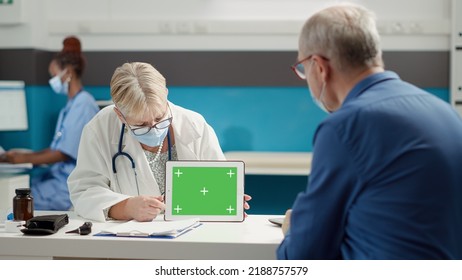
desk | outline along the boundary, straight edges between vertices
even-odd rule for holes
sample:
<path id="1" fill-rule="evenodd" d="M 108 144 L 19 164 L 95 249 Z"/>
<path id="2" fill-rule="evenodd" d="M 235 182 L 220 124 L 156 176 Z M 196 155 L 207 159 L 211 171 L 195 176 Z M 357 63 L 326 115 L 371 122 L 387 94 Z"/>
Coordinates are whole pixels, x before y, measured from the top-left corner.
<path id="1" fill-rule="evenodd" d="M 84 220 L 69 212 L 70 222 L 56 234 L 45 236 L 27 236 L 20 233 L 7 233 L 0 229 L 0 259 L 36 259 L 71 258 L 136 259 L 210 259 L 214 260 L 237 259 L 275 259 L 275 254 L 277 247 L 282 240 L 283 236 L 281 229 L 268 222 L 267 218 L 282 216 L 250 215 L 243 223 L 220 223 L 208 222 L 185 234 L 174 239 L 132 238 L 116 237 L 82 236 L 71 234 L 65 234 L 66 231 L 74 229 L 82 225 Z M 103 228 L 114 225 L 113 223 L 99 223 L 93 222 L 92 234 L 100 232 Z M 51 214 L 56 214 L 47 212 L 45 213 L 36 213 L 36 215 Z"/>
<path id="2" fill-rule="evenodd" d="M 245 162 L 245 173 L 249 175 L 299 175 L 306 176 L 310 174 L 312 155 L 310 152 L 253 152 L 249 151 L 243 152 L 231 152 L 226 152 L 225 156 L 227 160 L 240 160 Z"/>

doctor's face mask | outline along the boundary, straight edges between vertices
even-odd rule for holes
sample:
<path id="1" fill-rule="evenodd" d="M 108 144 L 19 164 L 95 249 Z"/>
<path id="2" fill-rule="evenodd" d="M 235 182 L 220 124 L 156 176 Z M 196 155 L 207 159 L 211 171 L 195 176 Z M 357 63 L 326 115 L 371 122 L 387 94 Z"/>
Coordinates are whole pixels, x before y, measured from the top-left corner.
<path id="1" fill-rule="evenodd" d="M 161 142 L 162 143 L 166 136 L 168 132 L 168 128 L 161 129 L 153 128 L 148 133 L 141 135 L 135 135 L 132 129 L 130 129 L 131 135 L 135 137 L 139 142 L 144 144 L 150 147 L 155 147 L 160 146 Z"/>
<path id="2" fill-rule="evenodd" d="M 171 124 L 173 118 L 170 107 L 168 104 L 168 110 L 166 114 L 167 118 L 164 117 L 163 119 L 152 126 L 133 126 L 129 125 L 124 115 L 117 109 L 127 125 L 130 130 L 131 135 L 137 139 L 141 143 L 146 145 L 150 147 L 155 147 L 160 146 L 163 141 L 168 133 L 168 129 Z M 171 115 L 167 115 L 168 111 Z"/>

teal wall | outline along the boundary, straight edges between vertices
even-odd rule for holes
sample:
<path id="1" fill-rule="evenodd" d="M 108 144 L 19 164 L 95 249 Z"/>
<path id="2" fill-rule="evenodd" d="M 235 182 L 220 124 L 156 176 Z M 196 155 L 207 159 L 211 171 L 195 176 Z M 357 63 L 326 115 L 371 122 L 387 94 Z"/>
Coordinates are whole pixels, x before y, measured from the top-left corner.
<path id="1" fill-rule="evenodd" d="M 169 92 L 169 99 L 174 103 L 201 113 L 215 130 L 224 151 L 236 150 L 255 151 L 311 151 L 311 140 L 316 126 L 326 115 L 312 103 L 308 90 L 301 87 L 288 87 L 272 88 L 258 87 L 170 87 Z M 47 86 L 26 86 L 26 95 L 28 111 L 29 130 L 24 132 L 0 132 L 0 144 L 6 148 L 22 147 L 35 150 L 48 147 L 52 139 L 56 121 L 60 109 L 65 105 L 66 99 L 53 93 Z M 109 87 L 86 87 L 86 90 L 93 94 L 97 100 L 110 99 Z"/>
<path id="2" fill-rule="evenodd" d="M 169 99 L 174 103 L 201 113 L 215 130 L 224 151 L 240 150 L 245 151 L 311 151 L 313 134 L 318 123 L 327 115 L 314 105 L 307 88 L 303 87 L 169 87 Z M 65 105 L 66 97 L 55 95 L 48 86 L 26 86 L 26 94 L 29 130 L 21 132 L 0 132 L 0 144 L 8 149 L 18 147 L 36 150 L 48 147 L 51 142 L 59 110 Z M 109 87 L 93 87 L 86 88 L 98 100 L 110 99 Z M 449 101 L 449 94 L 448 89 L 434 88 L 425 89 L 444 100 Z"/>
<path id="3" fill-rule="evenodd" d="M 327 115 L 315 106 L 306 87 L 169 87 L 169 99 L 174 103 L 201 113 L 215 130 L 224 151 L 240 150 L 245 151 L 311 151 L 313 135 L 317 125 Z M 19 147 L 37 150 L 48 147 L 51 142 L 59 110 L 65 105 L 66 97 L 59 96 L 53 93 L 48 86 L 27 86 L 26 89 L 29 129 L 23 132 L 0 132 L 0 144 L 6 149 Z M 253 195 L 252 208 L 249 213 L 283 214 L 291 205 L 298 192 L 302 191 L 306 188 L 307 176 L 246 176 L 246 193 Z M 85 88 L 99 100 L 105 100 L 110 98 L 109 87 L 103 86 L 97 87 L 93 86 Z M 442 88 L 427 88 L 427 90 L 445 101 L 449 101 L 449 90 Z"/>
<path id="4" fill-rule="evenodd" d="M 224 151 L 238 150 L 247 151 L 310 151 L 313 134 L 317 124 L 327 115 L 314 105 L 306 88 L 292 87 L 273 87 L 269 88 L 257 87 L 207 87 L 200 87 L 196 88 L 170 88 L 170 100 L 175 103 L 201 113 L 215 130 Z"/>

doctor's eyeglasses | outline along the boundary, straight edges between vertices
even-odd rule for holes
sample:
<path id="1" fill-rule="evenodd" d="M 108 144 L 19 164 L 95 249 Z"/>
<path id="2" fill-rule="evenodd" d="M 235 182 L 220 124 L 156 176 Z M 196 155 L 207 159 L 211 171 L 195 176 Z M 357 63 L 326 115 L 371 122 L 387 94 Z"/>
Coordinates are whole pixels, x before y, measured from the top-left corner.
<path id="1" fill-rule="evenodd" d="M 161 121 L 157 123 L 152 126 L 133 126 L 129 125 L 122 113 L 121 114 L 130 130 L 132 131 L 134 135 L 140 136 L 146 134 L 151 131 L 151 129 L 163 130 L 168 128 L 171 125 L 173 117 L 169 104 L 168 106 L 167 106 L 170 113 L 170 117 Z"/>

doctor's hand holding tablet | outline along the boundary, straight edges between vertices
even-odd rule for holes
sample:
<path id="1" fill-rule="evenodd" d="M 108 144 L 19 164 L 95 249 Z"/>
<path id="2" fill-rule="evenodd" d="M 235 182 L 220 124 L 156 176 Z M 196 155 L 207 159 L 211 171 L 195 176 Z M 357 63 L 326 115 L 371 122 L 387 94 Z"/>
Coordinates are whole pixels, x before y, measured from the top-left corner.
<path id="1" fill-rule="evenodd" d="M 200 114 L 173 104 L 167 100 L 168 92 L 165 78 L 151 64 L 135 62 L 123 64 L 115 70 L 110 83 L 111 96 L 114 105 L 103 108 L 84 129 L 80 143 L 76 167 L 68 179 L 69 190 L 74 209 L 80 216 L 97 221 L 104 221 L 108 219 L 149 221 L 165 210 L 164 197 L 166 190 L 166 163 L 173 161 L 226 161 L 215 132 Z M 242 193 L 240 205 L 246 209 L 250 208 L 247 202 L 251 197 Z M 207 197 L 207 189 L 202 189 L 202 197 Z M 234 204 L 225 207 L 232 213 Z M 200 206 L 201 201 L 194 202 Z"/>

